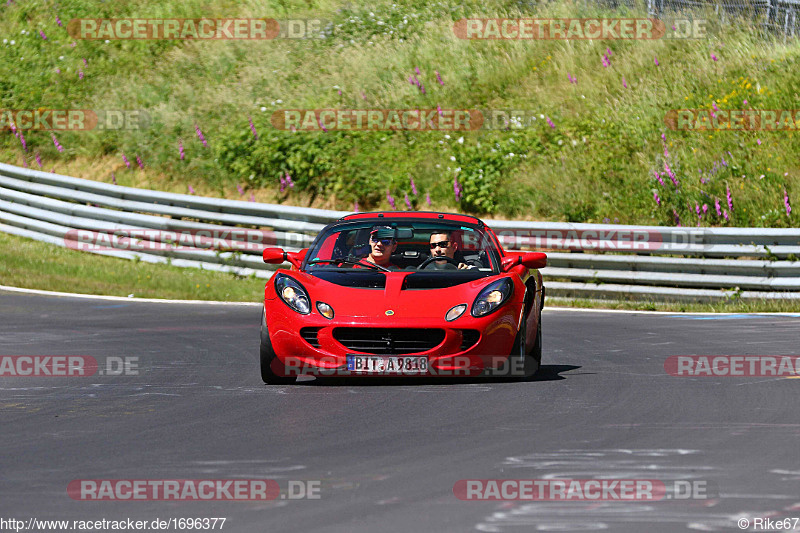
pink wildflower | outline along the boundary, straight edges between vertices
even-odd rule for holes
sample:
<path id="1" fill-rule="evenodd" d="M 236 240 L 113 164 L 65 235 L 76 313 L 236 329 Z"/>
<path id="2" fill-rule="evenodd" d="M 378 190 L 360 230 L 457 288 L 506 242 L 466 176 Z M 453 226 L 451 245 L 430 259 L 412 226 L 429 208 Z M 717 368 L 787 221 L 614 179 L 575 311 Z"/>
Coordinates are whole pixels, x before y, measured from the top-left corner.
<path id="1" fill-rule="evenodd" d="M 195 125 L 196 132 L 198 137 L 201 141 L 204 147 L 207 147 L 207 141 L 204 136 L 199 126 L 200 125 Z"/>
<path id="2" fill-rule="evenodd" d="M 791 212 L 791 207 L 789 198 L 788 193 L 784 187 L 784 203 L 786 211 L 787 216 L 790 216 Z"/>
<path id="3" fill-rule="evenodd" d="M 251 116 L 248 116 L 250 128 L 252 132 L 255 139 L 258 140 L 258 135 Z"/>
<path id="4" fill-rule="evenodd" d="M 54 134 L 51 134 L 51 137 L 58 152 L 63 152 L 64 148 L 63 147 L 58 141 Z M 21 131 L 20 134 L 21 136 Z"/>
<path id="5" fill-rule="evenodd" d="M 726 189 L 727 193 L 726 198 L 727 196 L 727 202 L 728 208 L 732 213 L 733 209 L 732 197 L 730 189 L 728 185 L 726 185 Z"/>

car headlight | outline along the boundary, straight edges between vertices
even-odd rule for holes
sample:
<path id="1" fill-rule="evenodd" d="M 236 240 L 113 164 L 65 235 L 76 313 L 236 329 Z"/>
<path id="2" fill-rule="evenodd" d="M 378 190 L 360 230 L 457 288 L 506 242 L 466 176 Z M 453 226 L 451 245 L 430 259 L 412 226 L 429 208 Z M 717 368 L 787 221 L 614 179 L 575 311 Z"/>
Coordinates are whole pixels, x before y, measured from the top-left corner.
<path id="1" fill-rule="evenodd" d="M 311 308 L 310 303 L 310 299 L 306 290 L 299 282 L 288 276 L 276 274 L 275 284 L 276 292 L 282 301 L 295 311 L 301 314 L 309 314 Z"/>
<path id="2" fill-rule="evenodd" d="M 489 314 L 498 308 L 509 299 L 513 291 L 513 284 L 509 278 L 504 278 L 486 286 L 479 294 L 476 298 L 471 309 L 471 313 L 473 317 L 480 317 Z"/>

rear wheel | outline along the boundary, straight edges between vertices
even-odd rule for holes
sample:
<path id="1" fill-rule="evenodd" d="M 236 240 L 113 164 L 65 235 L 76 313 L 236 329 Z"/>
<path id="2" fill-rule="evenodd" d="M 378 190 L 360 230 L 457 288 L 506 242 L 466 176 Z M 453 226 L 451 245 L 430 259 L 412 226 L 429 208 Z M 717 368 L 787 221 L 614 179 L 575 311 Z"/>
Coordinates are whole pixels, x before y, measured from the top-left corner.
<path id="1" fill-rule="evenodd" d="M 283 376 L 278 374 L 286 371 L 276 354 L 272 346 L 266 324 L 264 312 L 262 312 L 260 352 L 260 359 L 261 377 L 265 384 L 280 385 L 291 384 L 296 382 L 297 376 Z"/>

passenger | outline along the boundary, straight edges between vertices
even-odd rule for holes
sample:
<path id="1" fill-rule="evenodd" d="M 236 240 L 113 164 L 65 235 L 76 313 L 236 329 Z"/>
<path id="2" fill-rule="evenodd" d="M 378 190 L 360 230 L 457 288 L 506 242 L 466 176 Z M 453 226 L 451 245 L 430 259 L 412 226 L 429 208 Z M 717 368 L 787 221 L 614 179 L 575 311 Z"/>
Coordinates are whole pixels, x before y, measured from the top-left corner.
<path id="1" fill-rule="evenodd" d="M 392 269 L 397 269 L 398 267 L 391 263 L 391 256 L 397 248 L 397 243 L 395 237 L 395 232 L 393 228 L 386 226 L 374 226 L 370 233 L 370 242 L 371 252 L 364 260 L 382 267 Z"/>

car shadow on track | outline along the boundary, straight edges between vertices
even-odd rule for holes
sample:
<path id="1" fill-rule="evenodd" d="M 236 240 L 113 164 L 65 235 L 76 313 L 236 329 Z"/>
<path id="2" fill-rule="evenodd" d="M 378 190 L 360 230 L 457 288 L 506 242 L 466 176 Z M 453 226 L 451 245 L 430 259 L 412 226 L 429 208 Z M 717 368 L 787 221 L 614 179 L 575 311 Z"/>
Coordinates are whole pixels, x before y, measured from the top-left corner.
<path id="1" fill-rule="evenodd" d="M 539 370 L 534 376 L 527 378 L 509 376 L 497 377 L 427 377 L 384 377 L 380 376 L 368 377 L 316 377 L 309 379 L 298 380 L 295 386 L 351 386 L 355 385 L 362 386 L 389 386 L 442 385 L 440 386 L 471 384 L 484 385 L 498 383 L 524 383 L 563 380 L 568 378 L 560 374 L 583 368 L 575 365 L 542 365 Z"/>

